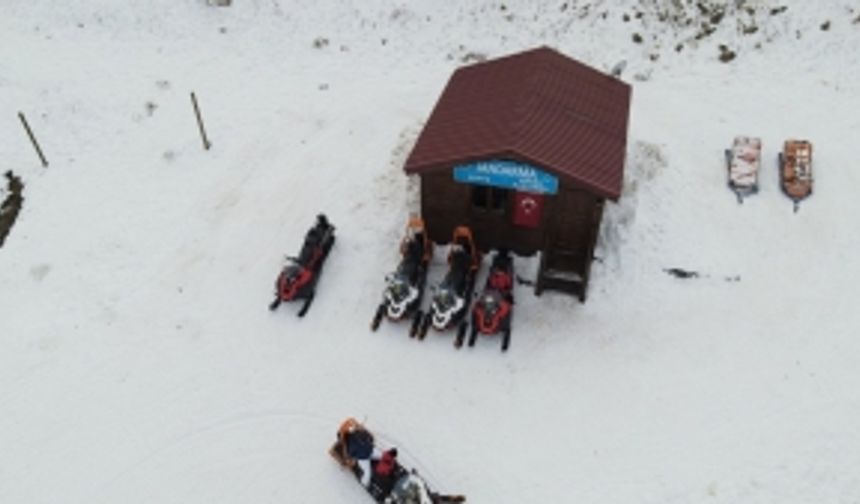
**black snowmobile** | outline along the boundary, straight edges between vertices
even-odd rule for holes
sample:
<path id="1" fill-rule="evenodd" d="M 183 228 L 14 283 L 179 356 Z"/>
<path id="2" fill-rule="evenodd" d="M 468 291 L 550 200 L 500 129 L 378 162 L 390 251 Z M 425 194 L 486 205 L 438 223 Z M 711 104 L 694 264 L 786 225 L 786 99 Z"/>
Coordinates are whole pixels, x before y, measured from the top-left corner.
<path id="1" fill-rule="evenodd" d="M 414 217 L 407 226 L 407 234 L 401 244 L 401 250 L 402 258 L 396 271 L 386 277 L 386 286 L 383 296 L 383 300 L 376 310 L 370 326 L 372 331 L 376 331 L 384 317 L 396 322 L 411 317 L 410 337 L 414 337 L 417 333 L 423 314 L 421 306 L 426 280 L 428 266 L 432 256 L 432 243 L 427 236 L 422 220 Z"/>
<path id="2" fill-rule="evenodd" d="M 486 282 L 484 290 L 473 307 L 471 329 L 468 345 L 474 346 L 478 334 L 491 335 L 502 332 L 501 351 L 506 351 L 510 345 L 512 313 L 514 301 L 513 294 L 514 277 L 513 260 L 509 253 L 505 250 L 499 250 L 493 259 L 489 275 Z"/>
<path id="3" fill-rule="evenodd" d="M 465 502 L 465 497 L 461 495 L 442 495 L 431 490 L 424 479 L 414 470 L 408 470 L 397 461 L 397 449 L 392 448 L 381 451 L 376 445 L 374 437 L 367 429 L 353 418 L 348 418 L 338 429 L 336 442 L 328 451 L 343 467 L 352 471 L 356 478 L 374 499 L 378 504 L 451 504 Z"/>
<path id="4" fill-rule="evenodd" d="M 480 262 L 480 253 L 474 244 L 471 232 L 466 226 L 460 226 L 455 229 L 448 258 L 449 270 L 441 284 L 435 290 L 429 311 L 424 317 L 419 328 L 418 336 L 420 340 L 424 339 L 430 326 L 439 331 L 444 331 L 456 326 L 457 332 L 454 344 L 458 347 L 462 345 L 467 328 L 466 315 L 468 311 L 476 276 Z"/>
<path id="5" fill-rule="evenodd" d="M 318 214 L 316 223 L 306 234 L 304 243 L 298 257 L 288 257 L 287 262 L 278 277 L 275 284 L 275 299 L 269 306 L 269 310 L 274 310 L 283 302 L 288 302 L 298 300 L 304 300 L 303 306 L 298 313 L 298 317 L 304 317 L 314 299 L 316 286 L 324 263 L 335 241 L 334 228 L 324 214 Z"/>

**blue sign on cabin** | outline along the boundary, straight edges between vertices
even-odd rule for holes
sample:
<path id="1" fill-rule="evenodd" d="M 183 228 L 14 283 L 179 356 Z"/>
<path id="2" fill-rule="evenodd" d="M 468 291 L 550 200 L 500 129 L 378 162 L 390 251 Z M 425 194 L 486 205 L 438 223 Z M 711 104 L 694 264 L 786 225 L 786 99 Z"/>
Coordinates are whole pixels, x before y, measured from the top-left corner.
<path id="1" fill-rule="evenodd" d="M 508 160 L 487 160 L 454 166 L 454 181 L 472 184 L 485 185 L 527 192 L 545 194 L 556 194 L 558 190 L 558 178 L 547 173 L 529 164 Z"/>

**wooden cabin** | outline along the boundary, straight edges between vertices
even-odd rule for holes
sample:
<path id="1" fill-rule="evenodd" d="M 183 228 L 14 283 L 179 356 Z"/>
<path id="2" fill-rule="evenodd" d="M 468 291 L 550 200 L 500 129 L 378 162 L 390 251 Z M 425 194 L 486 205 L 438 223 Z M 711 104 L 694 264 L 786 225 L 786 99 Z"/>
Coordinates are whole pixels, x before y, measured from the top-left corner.
<path id="1" fill-rule="evenodd" d="M 420 175 L 421 211 L 432 240 L 447 244 L 456 225 L 470 225 L 479 248 L 485 251 L 504 247 L 524 256 L 541 252 L 536 288 L 537 295 L 547 288 L 573 293 L 584 302 L 605 200 L 617 200 L 621 195 L 631 92 L 630 85 L 545 47 L 460 68 L 452 75 L 403 167 L 406 173 Z"/>

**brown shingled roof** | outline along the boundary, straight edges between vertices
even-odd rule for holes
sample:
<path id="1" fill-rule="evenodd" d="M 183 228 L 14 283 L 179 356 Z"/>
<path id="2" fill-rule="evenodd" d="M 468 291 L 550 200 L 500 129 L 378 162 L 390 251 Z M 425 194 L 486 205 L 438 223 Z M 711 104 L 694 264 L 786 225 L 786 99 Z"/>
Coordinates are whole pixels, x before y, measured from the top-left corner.
<path id="1" fill-rule="evenodd" d="M 631 89 L 629 85 L 548 48 L 544 47 L 525 52 L 460 68 L 453 74 L 407 160 L 404 168 L 407 173 L 420 173 L 480 159 L 495 158 L 515 159 L 530 163 L 570 180 L 603 197 L 617 199 L 621 192 Z"/>

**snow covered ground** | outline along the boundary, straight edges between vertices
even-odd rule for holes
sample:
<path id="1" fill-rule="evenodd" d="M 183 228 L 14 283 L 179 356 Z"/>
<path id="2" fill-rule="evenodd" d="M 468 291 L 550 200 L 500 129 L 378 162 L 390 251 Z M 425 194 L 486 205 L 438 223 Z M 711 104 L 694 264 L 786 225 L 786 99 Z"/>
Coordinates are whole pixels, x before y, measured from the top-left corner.
<path id="1" fill-rule="evenodd" d="M 230 8 L 209 7 L 203 1 L 5 0 L 0 31 L 0 172 L 13 171 L 25 184 L 23 209 L 0 254 L 0 503 L 357 503 L 371 500 L 325 453 L 342 418 L 361 418 L 442 491 L 466 493 L 470 502 L 673 503 L 860 503 L 860 324 L 855 291 L 860 274 L 856 148 L 860 130 L 860 6 L 847 0 L 770 2 L 574 1 L 441 2 L 236 0 Z M 549 292 L 539 299 L 520 287 L 511 350 L 502 355 L 495 339 L 455 352 L 449 335 L 411 341 L 401 325 L 367 330 L 409 210 L 416 208 L 415 185 L 401 173 L 402 163 L 451 72 L 461 64 L 546 44 L 605 71 L 626 59 L 623 77 L 634 85 L 625 194 L 617 206 L 609 204 L 587 304 Z M 283 255 L 295 253 L 318 211 L 327 212 L 339 235 L 310 313 L 301 321 L 289 305 L 272 314 L 266 308 Z M 815 144 L 815 193 L 796 214 L 777 187 L 776 156 L 784 138 L 808 138 Z M 723 151 L 737 133 L 764 139 L 761 191 L 740 206 L 726 187 Z M 197 93 L 214 148 L 203 151 L 188 96 Z M 51 165 L 42 169 L 15 115 L 27 115 Z M 699 278 L 678 279 L 663 271 L 675 267 L 699 272 Z M 533 278 L 534 261 L 519 261 L 518 274 Z"/>

